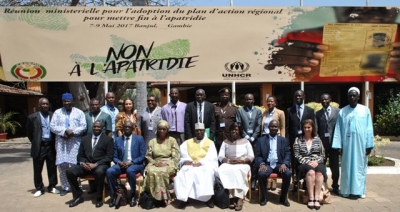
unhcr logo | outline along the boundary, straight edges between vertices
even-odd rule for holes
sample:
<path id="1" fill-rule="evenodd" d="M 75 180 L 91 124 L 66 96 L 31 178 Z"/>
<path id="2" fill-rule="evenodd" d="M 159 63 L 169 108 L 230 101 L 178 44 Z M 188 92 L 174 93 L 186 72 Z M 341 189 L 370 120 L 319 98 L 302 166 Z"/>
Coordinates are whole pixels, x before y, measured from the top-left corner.
<path id="1" fill-rule="evenodd" d="M 241 63 L 243 62 L 235 61 L 237 62 L 227 63 L 225 65 L 225 70 L 230 73 L 226 73 L 222 74 L 223 79 L 226 80 L 249 80 L 251 76 L 251 74 L 249 73 L 244 73 L 247 72 L 249 70 L 250 66 L 247 62 Z"/>

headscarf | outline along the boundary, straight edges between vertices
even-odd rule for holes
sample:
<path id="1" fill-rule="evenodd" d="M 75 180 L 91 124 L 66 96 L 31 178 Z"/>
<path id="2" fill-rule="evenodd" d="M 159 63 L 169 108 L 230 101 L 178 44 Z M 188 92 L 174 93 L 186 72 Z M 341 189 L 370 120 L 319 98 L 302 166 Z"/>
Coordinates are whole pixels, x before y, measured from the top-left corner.
<path id="1" fill-rule="evenodd" d="M 159 127 L 163 127 L 167 128 L 167 133 L 169 131 L 170 127 L 170 126 L 168 122 L 164 120 L 160 120 L 157 124 L 157 129 Z M 157 135 L 157 130 L 156 133 Z"/>

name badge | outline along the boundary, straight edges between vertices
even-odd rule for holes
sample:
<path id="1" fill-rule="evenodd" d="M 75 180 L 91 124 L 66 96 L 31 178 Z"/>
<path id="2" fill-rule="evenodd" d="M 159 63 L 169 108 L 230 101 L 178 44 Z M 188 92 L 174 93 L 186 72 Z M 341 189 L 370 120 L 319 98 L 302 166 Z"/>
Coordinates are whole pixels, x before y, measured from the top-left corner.
<path id="1" fill-rule="evenodd" d="M 300 135 L 302 134 L 302 130 L 298 130 L 297 132 L 299 136 Z"/>
<path id="2" fill-rule="evenodd" d="M 325 133 L 325 137 L 330 137 L 330 133 Z"/>
<path id="3" fill-rule="evenodd" d="M 225 127 L 225 123 L 223 122 L 224 123 L 220 123 L 220 127 L 223 128 Z"/>
<path id="4" fill-rule="evenodd" d="M 176 130 L 175 126 L 171 126 L 170 131 L 176 131 Z"/>
<path id="5" fill-rule="evenodd" d="M 249 134 L 253 134 L 253 130 L 251 129 L 250 129 L 246 132 Z"/>
<path id="6" fill-rule="evenodd" d="M 151 127 L 150 125 L 148 128 L 149 131 L 152 131 L 153 129 L 152 125 Z"/>

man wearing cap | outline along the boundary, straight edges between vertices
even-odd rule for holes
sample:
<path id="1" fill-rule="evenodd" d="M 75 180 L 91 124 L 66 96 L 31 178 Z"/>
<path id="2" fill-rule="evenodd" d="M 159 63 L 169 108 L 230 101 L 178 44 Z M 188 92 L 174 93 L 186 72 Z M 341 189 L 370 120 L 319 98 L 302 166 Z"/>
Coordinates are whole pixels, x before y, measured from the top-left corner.
<path id="1" fill-rule="evenodd" d="M 366 198 L 366 176 L 368 160 L 368 156 L 373 148 L 374 144 L 373 126 L 369 108 L 363 105 L 357 103 L 360 96 L 360 89 L 353 87 L 348 90 L 348 98 L 349 104 L 340 110 L 335 127 L 335 130 L 333 138 L 332 148 L 338 149 L 340 154 L 342 155 L 341 165 L 341 169 L 340 192 L 344 197 L 348 197 L 350 195 L 357 195 L 362 198 Z"/>
<path id="2" fill-rule="evenodd" d="M 184 136 L 184 123 L 185 115 L 186 103 L 179 101 L 179 90 L 176 88 L 171 88 L 170 90 L 170 94 L 169 94 L 171 101 L 162 107 L 161 112 L 162 119 L 168 122 L 170 125 L 169 133 L 168 134 L 176 139 L 179 145 L 183 143 L 185 141 Z"/>
<path id="3" fill-rule="evenodd" d="M 115 96 L 116 95 L 112 92 L 108 92 L 106 95 L 106 105 L 105 105 L 100 108 L 102 112 L 108 113 L 111 117 L 112 125 L 112 136 L 114 140 L 116 139 L 117 135 L 115 123 L 116 119 L 116 117 L 119 112 L 118 108 L 114 106 Z"/>
<path id="4" fill-rule="evenodd" d="M 236 118 L 237 106 L 230 102 L 230 96 L 231 92 L 230 92 L 229 88 L 224 88 L 219 91 L 220 95 L 220 102 L 214 104 L 215 109 L 216 123 L 216 147 L 218 152 L 223 141 L 227 139 L 229 135 L 229 128 L 231 124 L 235 122 Z"/>
<path id="5" fill-rule="evenodd" d="M 71 93 L 64 93 L 62 96 L 63 107 L 55 111 L 52 119 L 50 125 L 51 132 L 53 132 L 56 136 L 56 165 L 58 166 L 62 189 L 63 189 L 60 193 L 61 197 L 65 195 L 69 192 L 71 188 L 68 182 L 65 171 L 72 165 L 77 164 L 77 157 L 78 151 L 82 136 L 86 130 L 86 125 L 85 114 L 79 109 L 72 106 L 73 97 Z"/>
<path id="6" fill-rule="evenodd" d="M 203 123 L 195 123 L 195 137 L 187 140 L 179 146 L 181 155 L 180 162 L 181 169 L 177 174 L 174 181 L 174 187 L 177 199 L 181 201 L 178 207 L 183 210 L 186 207 L 188 198 L 190 198 L 201 201 L 206 203 L 208 207 L 213 208 L 214 205 L 211 197 L 214 193 L 213 187 L 215 178 L 214 175 L 218 167 L 217 151 L 213 142 L 205 136 L 205 127 Z"/>

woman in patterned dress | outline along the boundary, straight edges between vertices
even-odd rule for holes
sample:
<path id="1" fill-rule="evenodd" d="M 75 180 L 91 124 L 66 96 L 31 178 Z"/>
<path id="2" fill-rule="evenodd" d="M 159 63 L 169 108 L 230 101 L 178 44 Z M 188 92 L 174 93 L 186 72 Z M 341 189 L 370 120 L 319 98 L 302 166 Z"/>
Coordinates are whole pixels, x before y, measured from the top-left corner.
<path id="1" fill-rule="evenodd" d="M 325 152 L 322 142 L 317 135 L 316 128 L 313 120 L 307 119 L 302 122 L 302 136 L 297 137 L 293 145 L 294 149 L 294 155 L 300 165 L 298 165 L 297 170 L 297 181 L 305 177 L 306 181 L 307 189 L 309 196 L 308 208 L 313 209 L 319 210 L 320 208 L 319 200 L 318 200 L 321 190 L 323 182 L 327 179 L 326 172 L 326 168 L 324 164 Z"/>
<path id="2" fill-rule="evenodd" d="M 168 189 L 170 177 L 176 175 L 178 168 L 180 156 L 179 146 L 175 138 L 167 135 L 170 127 L 167 121 L 162 120 L 158 122 L 157 127 L 156 138 L 149 141 L 146 157 L 148 164 L 145 169 L 145 176 L 144 190 L 150 193 L 155 200 L 162 201 L 167 205 L 171 199 Z"/>
<path id="3" fill-rule="evenodd" d="M 254 158 L 254 154 L 251 143 L 246 139 L 240 137 L 241 128 L 237 123 L 233 123 L 229 129 L 230 134 L 230 138 L 223 141 L 219 154 L 218 159 L 222 164 L 218 170 L 219 176 L 224 187 L 224 188 L 229 190 L 230 204 L 230 209 L 234 209 L 238 211 L 242 210 L 243 205 L 243 201 L 249 189 L 247 181 L 247 176 L 250 171 L 250 164 Z"/>
<path id="4" fill-rule="evenodd" d="M 128 98 L 123 101 L 123 107 L 122 111 L 117 114 L 116 119 L 116 129 L 118 137 L 123 135 L 123 124 L 127 121 L 131 121 L 133 124 L 133 128 L 132 133 L 136 135 L 141 135 L 141 131 L 138 127 L 137 129 L 137 119 L 138 121 L 137 115 L 138 114 L 134 113 L 134 105 L 132 99 Z"/>

